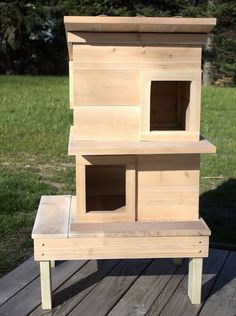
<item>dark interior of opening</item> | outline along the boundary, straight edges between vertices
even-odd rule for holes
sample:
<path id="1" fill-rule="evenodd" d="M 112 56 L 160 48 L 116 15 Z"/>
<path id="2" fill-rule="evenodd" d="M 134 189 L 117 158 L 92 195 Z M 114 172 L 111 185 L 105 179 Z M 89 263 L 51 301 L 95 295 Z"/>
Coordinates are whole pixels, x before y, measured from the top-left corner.
<path id="1" fill-rule="evenodd" d="M 150 131 L 167 130 L 186 130 L 186 111 L 187 111 L 190 99 L 190 81 L 152 81 L 151 84 L 150 107 Z"/>
<path id="2" fill-rule="evenodd" d="M 114 211 L 120 208 L 125 206 L 125 165 L 96 165 L 94 166 L 86 166 L 86 212 L 95 211 Z"/>

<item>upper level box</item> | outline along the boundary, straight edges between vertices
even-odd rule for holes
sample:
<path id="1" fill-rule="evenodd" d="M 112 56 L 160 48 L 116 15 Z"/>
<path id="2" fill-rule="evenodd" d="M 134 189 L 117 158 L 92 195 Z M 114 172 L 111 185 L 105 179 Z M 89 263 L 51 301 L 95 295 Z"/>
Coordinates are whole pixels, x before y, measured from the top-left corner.
<path id="1" fill-rule="evenodd" d="M 70 103 L 74 111 L 74 135 L 77 140 L 111 140 L 156 141 L 160 140 L 167 141 L 198 141 L 200 129 L 201 81 L 201 51 L 207 40 L 207 36 L 217 21 L 213 18 L 164 18 L 132 17 L 64 17 L 67 36 L 70 64 Z"/>

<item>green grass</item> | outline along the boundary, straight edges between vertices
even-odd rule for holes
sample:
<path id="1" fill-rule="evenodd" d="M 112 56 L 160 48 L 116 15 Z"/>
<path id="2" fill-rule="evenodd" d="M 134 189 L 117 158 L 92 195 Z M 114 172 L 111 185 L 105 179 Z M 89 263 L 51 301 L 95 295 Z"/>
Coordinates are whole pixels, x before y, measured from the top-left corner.
<path id="1" fill-rule="evenodd" d="M 67 149 L 69 129 L 72 121 L 72 114 L 68 107 L 69 94 L 68 89 L 68 77 L 59 77 L 0 76 L 0 133 L 1 137 L 0 150 L 0 275 L 9 271 L 32 254 L 32 242 L 30 236 L 40 196 L 44 194 L 70 194 L 75 192 L 75 174 L 74 157 L 67 157 Z M 236 244 L 236 136 L 236 110 L 235 106 L 236 94 L 236 89 L 230 88 L 218 88 L 210 87 L 203 89 L 202 132 L 207 138 L 217 146 L 217 154 L 203 156 L 202 161 L 200 210 L 202 215 L 206 220 L 213 232 L 212 241 Z"/>

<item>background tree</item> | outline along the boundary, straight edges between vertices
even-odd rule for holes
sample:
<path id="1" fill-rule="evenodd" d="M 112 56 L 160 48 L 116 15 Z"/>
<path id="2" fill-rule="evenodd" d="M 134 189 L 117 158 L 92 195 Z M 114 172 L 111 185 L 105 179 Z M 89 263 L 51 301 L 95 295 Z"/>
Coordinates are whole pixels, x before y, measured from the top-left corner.
<path id="1" fill-rule="evenodd" d="M 136 0 L 132 1 L 116 0 L 61 0 L 57 1 L 51 0 L 46 1 L 44 0 L 40 1 L 12 0 L 14 1 L 0 2 L 0 73 L 5 74 L 46 74 L 59 75 L 67 73 L 67 53 L 63 19 L 63 15 L 93 15 L 134 16 L 138 15 L 151 16 L 179 16 L 202 17 L 213 16 L 218 19 L 217 27 L 214 29 L 211 44 L 211 49 L 206 50 L 203 55 L 204 62 L 205 66 L 210 65 L 209 75 L 214 81 L 221 80 L 221 83 L 236 84 L 236 5 L 235 0 L 231 1 L 215 0 L 193 0 L 189 1 L 185 0 Z"/>

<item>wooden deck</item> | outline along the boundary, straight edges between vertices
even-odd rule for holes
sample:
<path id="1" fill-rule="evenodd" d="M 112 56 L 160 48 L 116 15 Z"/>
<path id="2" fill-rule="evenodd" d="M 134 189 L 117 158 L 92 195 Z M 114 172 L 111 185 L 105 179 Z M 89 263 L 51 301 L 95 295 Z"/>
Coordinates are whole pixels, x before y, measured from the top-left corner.
<path id="1" fill-rule="evenodd" d="M 225 316 L 236 316 L 236 252 L 221 250 L 211 249 L 209 258 L 204 260 L 204 267 L 202 297 L 202 305 L 191 305 L 186 293 L 187 287 L 187 260 L 179 267 L 174 266 L 170 259 L 121 260 L 77 261 L 58 262 L 52 273 L 53 291 L 53 301 L 54 307 L 53 311 L 42 311 L 40 304 L 39 266 L 31 258 L 0 280 L 0 315 L 20 316 L 29 315 L 63 315 L 100 316 L 107 315 L 114 316 L 133 315 L 164 316 L 177 315 Z"/>

